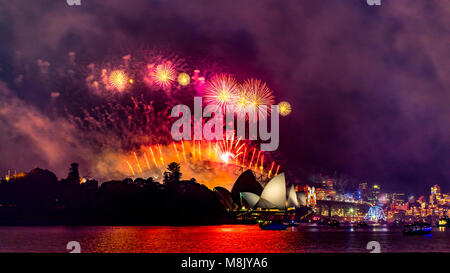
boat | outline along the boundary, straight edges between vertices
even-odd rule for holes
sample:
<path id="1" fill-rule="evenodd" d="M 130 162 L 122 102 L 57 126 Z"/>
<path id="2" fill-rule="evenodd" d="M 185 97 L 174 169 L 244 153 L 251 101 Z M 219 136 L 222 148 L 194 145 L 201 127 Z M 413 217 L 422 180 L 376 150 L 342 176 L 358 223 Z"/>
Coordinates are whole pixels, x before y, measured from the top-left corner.
<path id="1" fill-rule="evenodd" d="M 450 219 L 446 217 L 445 217 L 443 218 L 442 218 L 438 221 L 436 225 L 438 226 L 436 227 L 450 227 Z"/>
<path id="2" fill-rule="evenodd" d="M 339 227 L 340 225 L 339 221 L 333 219 L 332 221 L 331 219 L 328 223 L 329 226 L 335 227 Z"/>
<path id="3" fill-rule="evenodd" d="M 284 221 L 283 224 L 289 227 L 295 227 L 299 225 L 299 223 L 297 222 L 294 221 L 296 220 L 292 220 L 288 221 Z"/>
<path id="4" fill-rule="evenodd" d="M 285 222 L 287 223 L 282 223 L 285 225 L 289 227 L 296 227 L 300 224 L 299 223 L 293 222 Z"/>
<path id="5" fill-rule="evenodd" d="M 262 230 L 283 230 L 287 229 L 288 226 L 282 223 L 267 221 L 265 222 L 261 222 L 259 225 Z"/>
<path id="6" fill-rule="evenodd" d="M 430 224 L 426 223 L 413 223 L 415 224 L 406 225 L 404 226 L 403 233 L 406 235 L 424 235 L 428 234 L 432 231 L 432 227 Z"/>
<path id="7" fill-rule="evenodd" d="M 361 222 L 358 222 L 357 226 L 358 224 L 358 227 L 366 227 L 369 225 L 365 222 L 363 221 L 359 221 Z"/>

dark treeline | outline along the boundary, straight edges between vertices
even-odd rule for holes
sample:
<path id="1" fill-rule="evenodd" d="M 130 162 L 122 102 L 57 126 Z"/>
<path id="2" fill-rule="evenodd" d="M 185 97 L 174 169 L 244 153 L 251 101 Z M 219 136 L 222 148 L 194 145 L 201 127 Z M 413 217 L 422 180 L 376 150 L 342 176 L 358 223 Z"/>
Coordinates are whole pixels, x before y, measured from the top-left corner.
<path id="1" fill-rule="evenodd" d="M 214 193 L 205 186 L 198 183 L 194 179 L 188 180 L 181 180 L 180 166 L 176 163 L 170 163 L 164 175 L 164 184 L 153 181 L 152 178 L 146 179 L 139 178 L 105 182 L 98 188 L 98 182 L 94 180 L 80 181 L 78 170 L 78 164 L 72 163 L 68 177 L 59 181 L 53 173 L 47 170 L 34 169 L 25 175 L 18 176 L 8 181 L 2 180 L 0 184 L 0 225 L 199 225 L 229 223 L 233 220 L 227 216 L 226 211 Z"/>

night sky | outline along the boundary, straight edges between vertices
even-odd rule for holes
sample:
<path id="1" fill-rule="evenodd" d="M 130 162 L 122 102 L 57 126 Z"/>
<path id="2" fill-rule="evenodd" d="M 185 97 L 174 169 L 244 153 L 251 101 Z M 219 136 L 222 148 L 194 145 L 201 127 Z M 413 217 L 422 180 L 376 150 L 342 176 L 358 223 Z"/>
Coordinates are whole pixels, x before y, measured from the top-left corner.
<path id="1" fill-rule="evenodd" d="M 382 0 L 382 7 L 368 6 L 364 0 L 329 1 L 303 0 L 182 1 L 176 0 L 149 1 L 145 0 L 81 0 L 82 6 L 69 8 L 65 0 L 0 0 L 0 87 L 45 114 L 50 109 L 48 95 L 52 90 L 51 84 L 39 84 L 25 88 L 15 88 L 17 71 L 26 63 L 35 66 L 37 59 L 48 61 L 53 68 L 67 61 L 67 52 L 75 51 L 79 60 L 101 60 L 106 56 L 147 47 L 166 47 L 184 56 L 210 59 L 233 71 L 239 79 L 258 77 L 264 79 L 274 91 L 277 99 L 289 101 L 293 108 L 292 114 L 282 120 L 279 154 L 289 168 L 291 177 L 301 170 L 313 172 L 321 170 L 346 174 L 362 181 L 381 184 L 386 190 L 425 194 L 431 185 L 438 184 L 445 190 L 450 190 L 450 3 L 445 1 L 401 0 Z M 68 162 L 58 165 L 51 165 L 36 148 L 46 144 L 33 137 L 34 131 L 10 126 L 11 116 L 3 112 L 0 116 L 0 170 L 2 174 L 9 168 L 28 170 L 38 165 L 52 169 L 63 168 L 60 173 L 66 173 Z M 21 64 L 16 60 L 20 51 Z"/>

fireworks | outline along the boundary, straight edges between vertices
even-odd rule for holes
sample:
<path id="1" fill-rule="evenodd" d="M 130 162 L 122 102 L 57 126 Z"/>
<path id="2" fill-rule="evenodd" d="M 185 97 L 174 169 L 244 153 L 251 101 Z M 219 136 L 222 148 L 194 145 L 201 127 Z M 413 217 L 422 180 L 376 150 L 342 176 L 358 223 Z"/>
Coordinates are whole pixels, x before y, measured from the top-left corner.
<path id="1" fill-rule="evenodd" d="M 245 145 L 245 143 L 241 143 L 241 138 L 236 141 L 235 141 L 233 136 L 232 140 L 224 140 L 216 143 L 215 148 L 216 151 L 221 161 L 225 163 L 229 163 L 231 161 L 229 160 L 237 159 L 243 152 L 243 148 Z"/>
<path id="2" fill-rule="evenodd" d="M 209 105 L 213 105 L 220 109 L 224 110 L 228 107 L 232 107 L 235 102 L 236 97 L 238 89 L 238 85 L 234 77 L 230 75 L 220 74 L 213 77 L 208 83 L 205 94 L 204 99 L 205 97 L 205 103 Z"/>
<path id="3" fill-rule="evenodd" d="M 186 72 L 185 74 L 184 72 L 179 74 L 177 79 L 179 84 L 182 86 L 186 86 L 189 85 L 190 81 L 190 77 Z"/>
<path id="4" fill-rule="evenodd" d="M 124 90 L 127 84 L 128 80 L 128 78 L 125 72 L 121 70 L 115 70 L 110 74 L 109 78 L 109 82 L 110 86 L 111 86 L 119 91 L 120 91 Z"/>
<path id="5" fill-rule="evenodd" d="M 279 108 L 278 109 L 280 115 L 282 116 L 286 116 L 290 114 L 292 110 L 291 107 L 290 103 L 283 101 L 278 104 Z"/>
<path id="6" fill-rule="evenodd" d="M 156 67 L 152 73 L 152 77 L 155 84 L 163 88 L 167 88 L 171 86 L 172 83 L 175 79 L 176 72 L 171 62 L 170 63 L 169 61 L 162 64 L 156 66 Z"/>
<path id="7" fill-rule="evenodd" d="M 258 113 L 258 117 L 261 118 L 266 114 L 270 114 L 271 105 L 274 103 L 274 97 L 271 91 L 265 83 L 259 80 L 255 79 L 246 80 L 241 86 L 240 91 L 241 96 L 239 102 L 243 105 L 246 110 L 251 113 L 255 112 Z M 266 105 L 266 108 L 261 107 Z"/>
<path id="8" fill-rule="evenodd" d="M 236 140 L 210 141 L 205 140 L 173 142 L 171 130 L 170 108 L 176 104 L 184 103 L 197 94 L 203 94 L 204 105 L 212 105 L 222 110 L 234 110 L 237 115 L 243 114 L 250 117 L 263 118 L 262 114 L 270 113 L 270 106 L 275 102 L 272 92 L 263 80 L 249 79 L 241 83 L 237 81 L 233 74 L 224 74 L 220 68 L 209 68 L 201 63 L 184 62 L 170 56 L 164 56 L 159 53 L 142 57 L 135 51 L 132 59 L 129 53 L 119 60 L 112 58 L 100 64 L 89 64 L 85 77 L 80 77 L 93 93 L 102 97 L 89 105 L 93 108 L 69 114 L 69 118 L 82 135 L 84 143 L 95 153 L 92 157 L 99 165 L 92 168 L 102 179 L 117 179 L 127 175 L 146 177 L 156 175 L 160 177 L 169 162 L 178 162 L 186 168 L 193 168 L 184 172 L 192 172 L 192 177 L 201 177 L 208 181 L 216 179 L 224 181 L 225 173 L 233 174 L 247 168 L 261 175 L 272 176 L 278 172 L 279 166 L 270 160 L 270 154 L 261 152 L 249 141 Z M 222 170 L 216 178 L 210 177 L 218 166 Z M 162 87 L 166 92 L 160 102 L 159 92 Z M 134 96 L 123 96 L 128 88 Z M 121 96 L 114 95 L 111 90 L 123 92 Z M 263 105 L 268 107 L 266 112 Z"/>
<path id="9" fill-rule="evenodd" d="M 183 171 L 191 174 L 196 177 L 208 177 L 214 173 L 221 172 L 219 173 L 230 175 L 240 174 L 242 170 L 247 169 L 246 162 L 250 162 L 250 169 L 256 174 L 263 179 L 269 179 L 276 164 L 273 161 L 269 164 L 265 162 L 264 155 L 265 154 L 253 147 L 253 154 L 247 152 L 249 149 L 249 144 L 239 139 L 230 139 L 232 140 L 212 141 L 183 141 L 178 143 L 174 142 L 170 144 L 164 145 L 157 144 L 152 146 L 142 147 L 139 152 L 131 152 L 130 155 L 123 158 L 123 171 L 135 178 L 137 175 L 150 176 L 157 179 L 153 174 L 159 174 L 163 172 L 169 162 L 176 162 L 180 164 Z M 140 162 L 145 162 L 147 167 L 144 171 Z M 279 164 L 276 169 L 276 175 L 278 172 Z M 218 179 L 217 183 L 224 183 Z"/>
<path id="10" fill-rule="evenodd" d="M 238 94 L 234 104 L 234 109 L 239 117 L 242 117 L 247 118 L 247 113 L 248 113 L 250 117 L 255 117 L 255 113 L 253 108 L 250 102 L 250 98 L 249 94 L 246 90 L 241 87 Z"/>

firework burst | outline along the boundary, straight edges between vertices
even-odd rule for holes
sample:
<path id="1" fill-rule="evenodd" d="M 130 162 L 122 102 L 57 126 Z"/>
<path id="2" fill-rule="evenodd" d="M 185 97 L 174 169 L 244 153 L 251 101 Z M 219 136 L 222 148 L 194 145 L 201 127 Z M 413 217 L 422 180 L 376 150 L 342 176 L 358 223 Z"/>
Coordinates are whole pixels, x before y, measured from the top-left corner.
<path id="1" fill-rule="evenodd" d="M 246 80 L 240 87 L 239 90 L 240 97 L 239 100 L 242 106 L 240 108 L 250 113 L 258 113 L 259 118 L 262 118 L 266 113 L 270 115 L 271 106 L 274 102 L 274 97 L 271 91 L 265 83 L 259 80 L 255 79 Z"/>
<path id="2" fill-rule="evenodd" d="M 128 83 L 129 81 L 127 74 L 124 71 L 120 70 L 113 70 L 109 76 L 109 85 L 115 89 L 119 91 L 123 91 Z"/>
<path id="3" fill-rule="evenodd" d="M 251 104 L 250 101 L 250 94 L 244 89 L 240 88 L 235 101 L 234 105 L 234 109 L 237 115 L 240 117 L 248 118 L 249 117 L 254 117 L 254 109 Z"/>
<path id="4" fill-rule="evenodd" d="M 238 90 L 238 85 L 234 77 L 230 75 L 222 74 L 218 74 L 211 79 L 207 84 L 205 91 L 205 104 L 212 105 L 220 109 L 224 110 L 228 108 L 233 108 Z"/>
<path id="5" fill-rule="evenodd" d="M 190 81 L 190 76 L 186 73 L 182 72 L 184 73 L 180 73 L 177 78 L 178 82 L 181 86 L 185 86 L 189 85 Z"/>
<path id="6" fill-rule="evenodd" d="M 278 109 L 280 115 L 282 116 L 286 116 L 290 114 L 292 110 L 290 103 L 283 101 L 278 104 L 279 108 Z"/>
<path id="7" fill-rule="evenodd" d="M 163 88 L 169 88 L 174 80 L 175 80 L 176 72 L 171 62 L 169 61 L 162 64 L 156 66 L 151 73 L 152 78 L 154 83 L 159 86 Z"/>
<path id="8" fill-rule="evenodd" d="M 215 148 L 217 154 L 219 159 L 224 163 L 230 163 L 231 160 L 236 160 L 239 156 L 243 154 L 245 143 L 241 143 L 241 139 L 235 140 L 233 135 L 232 140 L 224 140 L 216 143 Z"/>

